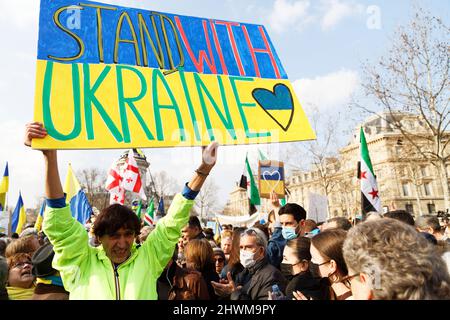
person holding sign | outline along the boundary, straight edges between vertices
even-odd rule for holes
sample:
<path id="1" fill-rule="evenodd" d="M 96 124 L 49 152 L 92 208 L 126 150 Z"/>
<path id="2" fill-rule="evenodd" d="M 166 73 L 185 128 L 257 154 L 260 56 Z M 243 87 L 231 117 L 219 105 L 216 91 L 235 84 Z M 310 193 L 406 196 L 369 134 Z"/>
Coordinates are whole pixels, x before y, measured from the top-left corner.
<path id="1" fill-rule="evenodd" d="M 89 299 L 117 300 L 126 299 L 157 299 L 156 282 L 171 257 L 176 244 L 181 234 L 181 228 L 188 223 L 189 213 L 195 198 L 216 162 L 218 143 L 212 143 L 202 151 L 203 159 L 190 182 L 186 184 L 182 193 L 175 196 L 167 215 L 160 220 L 146 242 L 137 250 L 134 240 L 140 229 L 139 219 L 132 210 L 119 204 L 115 204 L 103 209 L 95 222 L 94 232 L 101 245 L 95 249 L 88 244 L 88 235 L 82 225 L 73 218 L 66 202 L 59 176 L 56 150 L 42 150 L 46 166 L 45 177 L 45 187 L 47 207 L 44 217 L 43 229 L 54 247 L 55 253 L 53 265 L 60 273 L 66 290 L 70 292 L 70 299 L 82 300 Z M 30 146 L 32 139 L 43 139 L 48 133 L 41 123 L 34 122 L 26 125 L 25 145 Z"/>

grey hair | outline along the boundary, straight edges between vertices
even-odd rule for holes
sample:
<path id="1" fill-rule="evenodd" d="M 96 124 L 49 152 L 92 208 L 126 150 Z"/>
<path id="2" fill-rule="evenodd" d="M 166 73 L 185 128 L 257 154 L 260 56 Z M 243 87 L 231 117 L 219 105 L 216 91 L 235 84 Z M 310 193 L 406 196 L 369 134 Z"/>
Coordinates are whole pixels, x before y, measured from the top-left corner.
<path id="1" fill-rule="evenodd" d="M 349 269 L 356 274 L 365 273 L 371 281 L 370 285 L 375 299 L 380 300 L 413 300 L 450 299 L 450 277 L 445 263 L 441 256 L 431 243 L 419 234 L 413 227 L 394 219 L 380 219 L 362 223 L 351 229 L 348 234 L 343 246 L 344 259 Z"/>
<path id="2" fill-rule="evenodd" d="M 432 231 L 438 232 L 442 229 L 440 225 L 439 220 L 436 216 L 430 215 L 425 215 L 423 216 L 419 216 L 415 221 L 415 226 L 420 229 L 426 229 L 430 227 L 434 230 Z"/>
<path id="3" fill-rule="evenodd" d="M 257 245 L 263 247 L 265 250 L 267 247 L 267 239 L 265 234 L 264 233 L 264 232 L 257 228 L 248 228 L 241 234 L 241 238 L 245 236 L 255 236 Z"/>

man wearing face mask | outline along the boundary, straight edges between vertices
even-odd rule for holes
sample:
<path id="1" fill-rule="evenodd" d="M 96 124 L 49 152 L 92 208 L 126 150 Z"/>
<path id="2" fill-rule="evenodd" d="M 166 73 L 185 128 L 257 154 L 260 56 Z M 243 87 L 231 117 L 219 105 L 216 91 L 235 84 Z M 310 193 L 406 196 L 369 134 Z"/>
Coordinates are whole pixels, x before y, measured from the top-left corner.
<path id="1" fill-rule="evenodd" d="M 277 285 L 283 293 L 286 287 L 286 281 L 279 270 L 270 264 L 266 257 L 267 242 L 266 237 L 262 231 L 258 229 L 250 228 L 242 233 L 240 240 L 240 263 L 244 266 L 244 270 L 233 280 L 230 273 L 226 274 L 228 279 L 227 283 L 222 283 L 212 282 L 216 294 L 222 297 L 228 297 L 232 300 L 268 300 L 268 292 L 272 291 L 272 286 Z"/>
<path id="2" fill-rule="evenodd" d="M 274 208 L 275 218 L 274 230 L 267 246 L 267 256 L 269 263 L 279 269 L 280 269 L 280 265 L 283 259 L 283 251 L 286 244 L 286 241 L 291 240 L 304 235 L 304 229 L 306 216 L 306 212 L 303 207 L 294 203 L 287 203 L 285 206 L 281 207 L 276 193 L 271 192 L 271 203 Z"/>

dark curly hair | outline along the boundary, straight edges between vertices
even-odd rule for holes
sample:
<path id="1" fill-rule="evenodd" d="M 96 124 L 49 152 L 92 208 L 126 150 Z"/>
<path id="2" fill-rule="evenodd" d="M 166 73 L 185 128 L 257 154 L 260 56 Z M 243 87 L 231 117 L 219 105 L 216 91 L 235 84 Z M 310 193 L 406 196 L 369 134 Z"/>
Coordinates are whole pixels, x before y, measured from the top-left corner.
<path id="1" fill-rule="evenodd" d="M 101 211 L 94 223 L 94 233 L 97 237 L 101 237 L 105 235 L 109 235 L 110 236 L 116 233 L 120 228 L 128 229 L 134 231 L 135 236 L 140 233 L 140 223 L 139 219 L 135 213 L 129 208 L 125 206 L 118 204 L 114 204 L 106 208 Z"/>

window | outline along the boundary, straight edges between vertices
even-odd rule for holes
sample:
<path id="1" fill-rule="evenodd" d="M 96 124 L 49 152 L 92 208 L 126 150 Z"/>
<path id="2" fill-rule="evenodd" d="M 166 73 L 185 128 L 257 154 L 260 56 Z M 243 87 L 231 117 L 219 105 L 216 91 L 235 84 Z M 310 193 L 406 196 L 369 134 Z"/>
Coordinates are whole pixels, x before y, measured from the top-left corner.
<path id="1" fill-rule="evenodd" d="M 408 212 L 412 215 L 414 215 L 413 206 L 412 204 L 406 204 L 405 206 L 405 210 Z"/>
<path id="2" fill-rule="evenodd" d="M 403 196 L 408 196 L 410 195 L 409 190 L 408 184 L 407 183 L 403 183 L 402 186 Z"/>
<path id="3" fill-rule="evenodd" d="M 421 169 L 421 173 L 423 177 L 426 177 L 427 175 L 427 168 L 426 166 L 422 166 Z"/>
<path id="4" fill-rule="evenodd" d="M 436 204 L 433 204 L 429 203 L 428 205 L 427 203 L 428 213 L 431 214 L 432 214 L 436 212 L 435 205 Z"/>
<path id="5" fill-rule="evenodd" d="M 431 183 L 425 183 L 424 186 L 425 195 L 428 196 L 432 195 L 431 194 Z"/>

